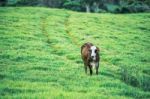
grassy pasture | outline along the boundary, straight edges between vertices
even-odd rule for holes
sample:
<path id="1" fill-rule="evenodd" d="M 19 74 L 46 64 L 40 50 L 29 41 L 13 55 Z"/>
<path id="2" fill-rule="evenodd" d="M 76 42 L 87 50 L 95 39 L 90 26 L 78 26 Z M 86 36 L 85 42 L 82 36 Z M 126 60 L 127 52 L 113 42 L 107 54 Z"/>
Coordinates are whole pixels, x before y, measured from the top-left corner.
<path id="1" fill-rule="evenodd" d="M 0 10 L 0 98 L 4 99 L 13 98 L 37 98 L 41 99 L 53 98 L 58 99 L 62 98 L 85 99 L 131 99 L 146 99 L 150 98 L 150 50 L 150 13 L 128 14 L 91 14 L 75 12 L 61 9 L 56 9 L 25 7 L 1 7 Z M 101 60 L 99 72 L 100 72 L 98 76 L 94 74 L 93 76 L 85 75 L 82 61 L 80 57 L 80 46 L 87 41 L 92 42 L 101 48 Z"/>

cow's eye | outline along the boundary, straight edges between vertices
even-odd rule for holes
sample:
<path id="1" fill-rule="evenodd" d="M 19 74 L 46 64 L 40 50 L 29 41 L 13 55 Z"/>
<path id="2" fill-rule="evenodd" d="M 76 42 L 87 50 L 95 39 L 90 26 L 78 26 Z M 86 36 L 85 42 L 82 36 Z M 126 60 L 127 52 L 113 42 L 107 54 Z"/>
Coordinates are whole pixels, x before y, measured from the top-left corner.
<path id="1" fill-rule="evenodd" d="M 97 51 L 98 50 L 95 50 L 95 54 Z"/>

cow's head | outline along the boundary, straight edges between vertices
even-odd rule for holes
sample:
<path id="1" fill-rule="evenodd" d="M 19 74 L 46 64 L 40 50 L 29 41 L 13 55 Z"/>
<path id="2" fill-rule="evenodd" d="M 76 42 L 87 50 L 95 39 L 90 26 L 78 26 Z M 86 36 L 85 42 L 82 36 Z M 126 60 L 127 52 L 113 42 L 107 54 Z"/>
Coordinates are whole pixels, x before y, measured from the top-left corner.
<path id="1" fill-rule="evenodd" d="M 96 59 L 97 54 L 98 56 L 99 48 L 95 46 L 91 46 L 89 50 L 90 54 L 90 58 L 93 60 L 97 60 Z"/>

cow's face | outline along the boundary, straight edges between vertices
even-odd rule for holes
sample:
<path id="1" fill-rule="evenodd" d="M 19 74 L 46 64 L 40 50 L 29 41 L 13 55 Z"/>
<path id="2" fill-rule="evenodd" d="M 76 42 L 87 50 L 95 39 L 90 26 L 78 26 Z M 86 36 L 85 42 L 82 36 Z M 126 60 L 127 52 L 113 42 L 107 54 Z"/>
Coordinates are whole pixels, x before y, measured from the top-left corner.
<path id="1" fill-rule="evenodd" d="M 95 46 L 91 46 L 90 51 L 89 49 L 90 53 L 90 56 L 92 60 L 96 60 L 96 56 L 98 51 L 98 48 Z"/>

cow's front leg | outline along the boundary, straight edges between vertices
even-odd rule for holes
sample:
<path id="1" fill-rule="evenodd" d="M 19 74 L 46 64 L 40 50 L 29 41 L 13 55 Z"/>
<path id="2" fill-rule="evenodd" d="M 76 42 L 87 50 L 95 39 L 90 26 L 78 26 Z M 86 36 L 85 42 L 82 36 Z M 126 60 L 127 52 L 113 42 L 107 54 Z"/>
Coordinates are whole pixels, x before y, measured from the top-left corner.
<path id="1" fill-rule="evenodd" d="M 87 73 L 88 64 L 87 63 L 89 62 L 84 61 L 84 67 L 86 75 Z"/>
<path id="2" fill-rule="evenodd" d="M 87 66 L 88 65 L 84 64 L 85 72 L 87 75 Z"/>
<path id="3" fill-rule="evenodd" d="M 92 75 L 92 67 L 93 66 L 89 65 L 90 75 Z"/>
<path id="4" fill-rule="evenodd" d="M 98 75 L 99 63 L 96 63 L 96 74 Z"/>

